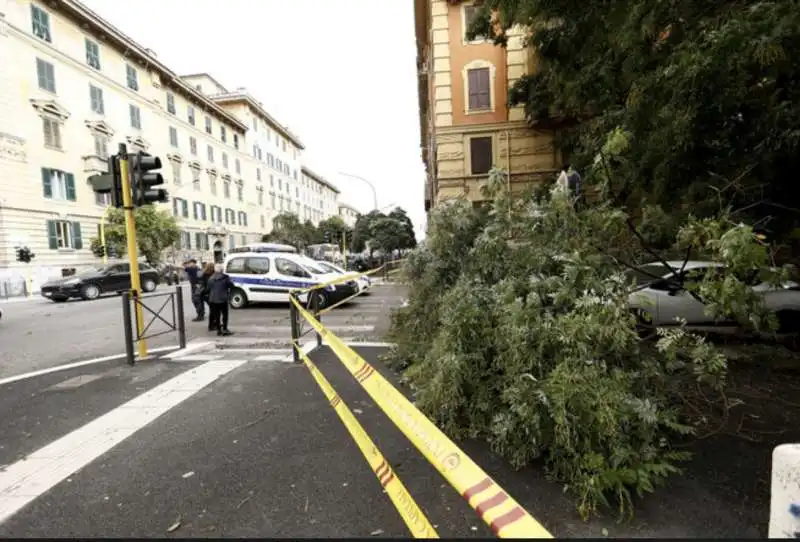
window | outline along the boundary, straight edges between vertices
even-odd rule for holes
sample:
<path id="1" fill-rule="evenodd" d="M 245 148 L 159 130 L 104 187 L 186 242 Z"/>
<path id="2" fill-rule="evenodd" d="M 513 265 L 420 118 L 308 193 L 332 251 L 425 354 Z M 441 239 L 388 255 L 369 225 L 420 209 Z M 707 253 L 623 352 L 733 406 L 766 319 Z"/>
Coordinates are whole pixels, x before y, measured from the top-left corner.
<path id="1" fill-rule="evenodd" d="M 50 29 L 50 21 L 48 13 L 35 5 L 31 5 L 32 25 L 32 31 L 35 36 L 47 42 L 51 42 L 52 40 Z"/>
<path id="2" fill-rule="evenodd" d="M 197 142 L 195 137 L 191 136 L 190 136 L 189 140 L 190 146 L 190 153 L 195 156 L 197 155 Z"/>
<path id="3" fill-rule="evenodd" d="M 195 232 L 195 245 L 197 249 L 202 250 L 208 250 L 208 240 L 206 236 L 201 232 Z"/>
<path id="4" fill-rule="evenodd" d="M 233 258 L 227 263 L 226 272 L 227 274 L 233 273 L 244 274 L 248 274 L 248 271 L 246 269 L 246 258 Z"/>
<path id="5" fill-rule="evenodd" d="M 239 138 L 238 134 L 234 134 L 233 137 L 234 146 L 236 150 L 239 150 Z"/>
<path id="6" fill-rule="evenodd" d="M 264 203 L 264 195 L 263 190 L 258 190 L 258 203 L 259 205 L 263 205 Z"/>
<path id="7" fill-rule="evenodd" d="M 310 278 L 310 275 L 294 262 L 283 258 L 276 258 L 275 260 L 276 270 L 282 275 L 301 278 Z"/>
<path id="8" fill-rule="evenodd" d="M 181 249 L 190 250 L 191 248 L 191 233 L 186 231 L 180 231 L 180 239 L 179 244 Z"/>
<path id="9" fill-rule="evenodd" d="M 258 120 L 255 116 L 253 119 L 253 128 L 254 132 L 258 132 Z"/>
<path id="10" fill-rule="evenodd" d="M 131 127 L 137 129 L 142 129 L 141 116 L 141 112 L 138 106 L 131 104 L 129 107 L 130 119 Z"/>
<path id="11" fill-rule="evenodd" d="M 179 185 L 182 183 L 181 176 L 181 164 L 176 161 L 171 161 L 172 172 L 173 176 L 173 182 L 175 185 Z"/>
<path id="12" fill-rule="evenodd" d="M 195 125 L 195 112 L 193 107 L 188 105 L 187 110 L 187 119 L 189 123 L 193 126 Z"/>
<path id="13" fill-rule="evenodd" d="M 471 69 L 467 71 L 468 79 L 468 108 L 470 111 L 490 109 L 491 105 L 490 80 L 490 69 L 487 67 L 481 68 Z"/>
<path id="14" fill-rule="evenodd" d="M 138 79 L 138 75 L 137 71 L 134 67 L 129 64 L 126 64 L 126 79 L 128 88 L 135 91 L 139 91 Z"/>
<path id="15" fill-rule="evenodd" d="M 257 168 L 256 171 L 257 180 L 260 181 L 262 180 L 260 168 Z M 238 160 L 237 158 L 237 162 L 238 164 Z M 238 167 L 237 170 L 238 172 Z"/>
<path id="16" fill-rule="evenodd" d="M 226 199 L 230 199 L 230 181 L 225 181 L 224 183 L 223 190 L 223 194 Z"/>
<path id="17" fill-rule="evenodd" d="M 222 142 L 227 142 L 227 134 L 226 129 L 224 126 L 220 126 L 220 137 Z"/>
<path id="18" fill-rule="evenodd" d="M 211 195 L 217 196 L 217 188 L 216 177 L 213 175 L 209 175 L 210 189 Z"/>
<path id="19" fill-rule="evenodd" d="M 52 93 L 56 93 L 56 89 L 54 71 L 54 66 L 50 63 L 37 58 L 36 62 L 37 68 L 37 75 L 39 88 Z"/>
<path id="20" fill-rule="evenodd" d="M 59 220 L 49 220 L 46 222 L 47 226 L 49 249 L 83 249 L 81 226 L 79 222 L 74 222 Z"/>
<path id="21" fill-rule="evenodd" d="M 270 269 L 270 262 L 268 258 L 262 257 L 255 257 L 251 258 L 247 258 L 245 268 L 247 273 L 252 274 L 267 274 Z"/>
<path id="22" fill-rule="evenodd" d="M 239 184 L 238 186 L 237 184 L 237 197 L 238 201 L 243 202 L 244 198 L 243 197 L 243 186 Z"/>
<path id="23" fill-rule="evenodd" d="M 271 207 L 272 209 L 276 209 L 276 197 L 274 193 L 272 194 L 271 195 Z"/>
<path id="24" fill-rule="evenodd" d="M 105 207 L 111 204 L 111 194 L 107 193 L 95 193 L 95 201 L 96 205 L 100 206 Z M 99 224 L 98 226 L 98 233 L 99 231 Z M 99 232 L 98 235 L 99 237 Z"/>
<path id="25" fill-rule="evenodd" d="M 172 147 L 178 147 L 178 136 L 177 129 L 174 127 L 169 127 L 169 140 Z"/>
<path id="26" fill-rule="evenodd" d="M 104 99 L 103 90 L 100 88 L 90 84 L 89 86 L 90 92 L 90 108 L 92 112 L 96 114 L 103 115 L 104 113 Z"/>
<path id="27" fill-rule="evenodd" d="M 235 171 L 237 174 L 241 174 L 241 163 L 239 159 L 237 159 L 239 158 L 235 159 Z"/>
<path id="28" fill-rule="evenodd" d="M 95 42 L 89 39 L 90 38 L 85 38 L 86 62 L 89 66 L 97 70 L 101 70 L 100 61 L 99 45 Z"/>
<path id="29" fill-rule="evenodd" d="M 233 210 L 231 209 L 227 209 L 226 207 L 225 212 L 225 223 L 228 224 L 235 224 L 235 214 Z"/>
<path id="30" fill-rule="evenodd" d="M 222 155 L 222 164 L 225 169 L 228 169 L 229 166 L 228 157 L 227 153 L 223 152 Z"/>
<path id="31" fill-rule="evenodd" d="M 193 189 L 195 191 L 200 191 L 201 189 L 200 173 L 198 169 L 191 168 L 192 175 L 193 181 L 192 179 Z"/>
<path id="32" fill-rule="evenodd" d="M 241 212 L 238 212 L 238 225 L 243 226 L 247 226 L 247 214 L 244 212 L 239 211 Z"/>
<path id="33" fill-rule="evenodd" d="M 492 137 L 475 137 L 470 139 L 470 153 L 471 175 L 483 175 L 488 173 L 492 167 L 493 162 L 492 141 Z"/>
<path id="34" fill-rule="evenodd" d="M 184 218 L 188 218 L 189 214 L 188 207 L 188 201 L 187 201 L 183 199 L 180 200 L 181 206 L 181 216 Z"/>
<path id="35" fill-rule="evenodd" d="M 94 146 L 95 156 L 103 159 L 107 159 L 109 155 L 108 151 L 108 147 L 109 139 L 106 135 L 99 133 L 93 133 Z"/>
<path id="36" fill-rule="evenodd" d="M 466 40 L 467 31 L 474 20 L 478 13 L 479 7 L 472 5 L 464 5 L 464 40 Z M 482 36 L 476 36 L 474 41 L 482 41 L 486 38 Z"/>
<path id="37" fill-rule="evenodd" d="M 205 120 L 205 129 L 206 133 L 211 134 L 212 134 L 213 130 L 212 129 L 212 121 L 210 117 L 206 115 Z"/>
<path id="38" fill-rule="evenodd" d="M 214 150 L 212 146 L 208 144 L 207 149 L 207 157 L 209 162 L 212 163 L 214 162 Z"/>
<path id="39" fill-rule="evenodd" d="M 73 174 L 49 168 L 42 168 L 43 194 L 45 198 L 51 199 L 71 201 L 76 201 L 75 179 Z"/>
<path id="40" fill-rule="evenodd" d="M 262 229 L 265 228 L 266 221 L 264 215 L 261 215 L 260 220 L 260 224 Z M 263 194 L 262 195 L 263 197 Z"/>
<path id="41" fill-rule="evenodd" d="M 200 202 L 193 202 L 193 218 L 196 220 L 206 220 L 206 208 L 204 204 Z"/>
<path id="42" fill-rule="evenodd" d="M 174 116 L 175 112 L 175 95 L 170 92 L 167 92 L 167 112 L 173 114 Z"/>
<path id="43" fill-rule="evenodd" d="M 43 117 L 42 122 L 43 120 L 44 146 L 52 149 L 62 150 L 61 125 L 60 121 L 47 117 Z"/>

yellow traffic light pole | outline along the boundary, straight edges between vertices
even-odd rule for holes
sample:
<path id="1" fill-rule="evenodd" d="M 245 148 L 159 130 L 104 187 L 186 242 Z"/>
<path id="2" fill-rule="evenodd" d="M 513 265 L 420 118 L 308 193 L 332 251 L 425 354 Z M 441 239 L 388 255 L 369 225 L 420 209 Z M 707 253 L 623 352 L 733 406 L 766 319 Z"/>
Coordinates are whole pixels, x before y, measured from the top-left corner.
<path id="1" fill-rule="evenodd" d="M 144 330 L 143 311 L 138 297 L 141 293 L 140 273 L 138 263 L 135 219 L 133 211 L 132 197 L 128 156 L 125 144 L 120 144 L 119 164 L 122 187 L 122 192 L 126 231 L 127 249 L 130 265 L 132 290 L 137 294 L 137 300 L 135 304 L 137 332 L 137 336 L 142 337 Z M 145 359 L 148 353 L 145 339 L 138 339 L 138 353 L 140 359 Z"/>
<path id="2" fill-rule="evenodd" d="M 112 206 L 108 205 L 104 210 L 101 220 L 100 227 L 100 242 L 102 247 L 104 247 L 103 258 L 103 264 L 106 265 L 108 252 L 106 245 L 105 230 L 105 221 L 106 223 L 108 213 Z"/>

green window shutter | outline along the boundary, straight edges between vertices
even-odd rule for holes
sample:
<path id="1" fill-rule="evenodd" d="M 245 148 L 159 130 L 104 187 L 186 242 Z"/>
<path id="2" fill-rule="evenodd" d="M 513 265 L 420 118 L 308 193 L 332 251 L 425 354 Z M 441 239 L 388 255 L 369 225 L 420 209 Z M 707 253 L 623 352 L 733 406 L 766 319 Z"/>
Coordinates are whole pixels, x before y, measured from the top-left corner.
<path id="1" fill-rule="evenodd" d="M 49 249 L 58 249 L 58 242 L 56 228 L 56 222 L 52 220 L 45 221 L 47 226 Z"/>
<path id="2" fill-rule="evenodd" d="M 71 225 L 72 230 L 72 234 L 73 248 L 76 249 L 83 249 L 82 237 L 81 226 L 80 222 L 72 222 Z"/>
<path id="3" fill-rule="evenodd" d="M 66 196 L 67 200 L 72 201 L 76 201 L 76 194 L 75 179 L 73 174 L 69 173 L 65 173 L 66 187 Z"/>
<path id="4" fill-rule="evenodd" d="M 45 198 L 53 198 L 52 187 L 52 182 L 51 177 L 52 173 L 49 168 L 41 168 L 42 175 L 43 189 L 43 194 Z"/>
<path id="5" fill-rule="evenodd" d="M 190 232 L 186 232 L 186 248 L 187 250 L 191 250 L 192 246 L 191 238 L 191 234 Z"/>

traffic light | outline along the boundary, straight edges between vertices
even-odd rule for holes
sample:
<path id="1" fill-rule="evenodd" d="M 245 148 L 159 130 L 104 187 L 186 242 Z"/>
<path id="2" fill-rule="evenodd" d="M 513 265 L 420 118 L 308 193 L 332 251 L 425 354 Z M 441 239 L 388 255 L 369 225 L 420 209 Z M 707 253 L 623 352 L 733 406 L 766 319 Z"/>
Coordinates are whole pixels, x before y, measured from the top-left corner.
<path id="1" fill-rule="evenodd" d="M 24 252 L 23 248 L 19 247 L 18 247 L 16 251 L 16 260 L 20 262 L 24 262 Z"/>
<path id="2" fill-rule="evenodd" d="M 91 185 L 94 192 L 101 194 L 111 194 L 111 199 L 110 204 L 116 208 L 123 208 L 122 181 L 119 165 L 119 159 L 117 155 L 113 155 L 108 158 L 108 172 L 104 174 L 91 176 L 88 180 Z"/>
<path id="3" fill-rule="evenodd" d="M 330 231 L 326 230 L 323 235 L 325 243 L 330 243 L 331 241 L 331 236 Z"/>
<path id="4" fill-rule="evenodd" d="M 131 170 L 132 199 L 134 208 L 155 203 L 163 203 L 168 201 L 168 192 L 164 189 L 154 188 L 165 183 L 161 173 L 154 171 L 162 168 L 161 158 L 142 152 L 133 155 L 129 155 L 129 166 Z"/>

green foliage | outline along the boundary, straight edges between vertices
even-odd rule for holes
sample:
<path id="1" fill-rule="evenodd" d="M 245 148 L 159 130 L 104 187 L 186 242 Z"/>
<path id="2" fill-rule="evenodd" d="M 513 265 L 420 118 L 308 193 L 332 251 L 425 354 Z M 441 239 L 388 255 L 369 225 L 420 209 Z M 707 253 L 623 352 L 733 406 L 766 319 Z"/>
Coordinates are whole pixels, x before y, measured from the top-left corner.
<path id="1" fill-rule="evenodd" d="M 404 250 L 414 248 L 416 244 L 416 239 L 412 222 L 403 208 L 397 207 L 387 215 L 377 211 L 372 211 L 368 214 L 359 216 L 354 228 L 353 239 L 353 250 L 359 252 L 367 248 L 384 252 L 390 252 L 394 250 Z"/>
<path id="2" fill-rule="evenodd" d="M 729 266 L 723 274 L 709 274 L 696 289 L 715 313 L 730 315 L 749 327 L 763 326 L 761 301 L 745 289 L 741 272 L 763 269 L 768 263 L 765 248 L 749 227 L 731 223 L 727 216 L 661 228 L 665 213 L 650 209 L 637 219 L 604 199 L 578 212 L 564 195 L 508 199 L 501 174 L 493 171 L 486 190 L 492 202 L 486 209 L 475 209 L 467 202 L 455 201 L 430 212 L 427 241 L 408 256 L 403 273 L 409 288 L 408 304 L 393 314 L 391 338 L 398 344 L 391 361 L 415 388 L 418 406 L 452 435 L 484 438 L 517 468 L 541 458 L 551 475 L 571 491 L 584 518 L 601 507 L 616 504 L 621 513 L 631 513 L 634 497 L 656 490 L 689 456 L 675 449 L 674 444 L 695 432 L 682 414 L 680 395 L 698 385 L 720 392 L 724 386 L 728 361 L 713 346 L 681 327 L 659 332 L 656 342 L 641 339 L 628 303 L 632 284 L 625 273 L 633 260 L 658 260 L 661 256 L 642 243 L 638 226 L 649 224 L 651 236 L 677 253 L 703 253 Z"/>
<path id="3" fill-rule="evenodd" d="M 296 247 L 302 249 L 309 245 L 322 242 L 321 238 L 321 234 L 311 221 L 300 222 L 298 216 L 292 213 L 285 212 L 280 214 L 273 219 L 273 228 L 270 233 L 262 235 L 262 241 L 291 245 Z"/>
<path id="4" fill-rule="evenodd" d="M 529 121 L 542 127 L 559 126 L 561 148 L 581 171 L 587 185 L 602 183 L 592 165 L 597 150 L 618 129 L 630 134 L 619 164 L 613 164 L 617 183 L 614 189 L 630 212 L 647 205 L 657 205 L 682 221 L 691 213 L 704 217 L 716 213 L 721 200 L 732 209 L 733 218 L 754 224 L 761 219 L 768 220 L 771 240 L 799 245 L 792 232 L 798 228 L 797 212 L 800 190 L 794 180 L 800 172 L 800 84 L 800 64 L 794 60 L 800 55 L 800 13 L 794 0 L 701 0 L 622 0 L 615 2 L 588 2 L 536 0 L 485 0 L 483 15 L 472 24 L 471 33 L 489 35 L 489 14 L 494 10 L 500 31 L 496 43 L 506 45 L 506 32 L 518 23 L 531 30 L 526 42 L 537 54 L 537 72 L 523 78 L 509 91 L 509 102 L 524 105 Z"/>
<path id="5" fill-rule="evenodd" d="M 140 256 L 144 256 L 150 265 L 156 265 L 161 262 L 166 249 L 175 245 L 180 240 L 180 229 L 174 216 L 165 210 L 149 205 L 134 209 L 137 243 Z M 111 209 L 108 213 L 105 228 L 105 237 L 107 249 L 112 247 L 118 255 L 123 256 L 127 253 L 127 240 L 124 213 L 121 209 Z M 92 238 L 91 243 L 91 249 L 95 252 L 100 245 L 100 238 Z"/>

